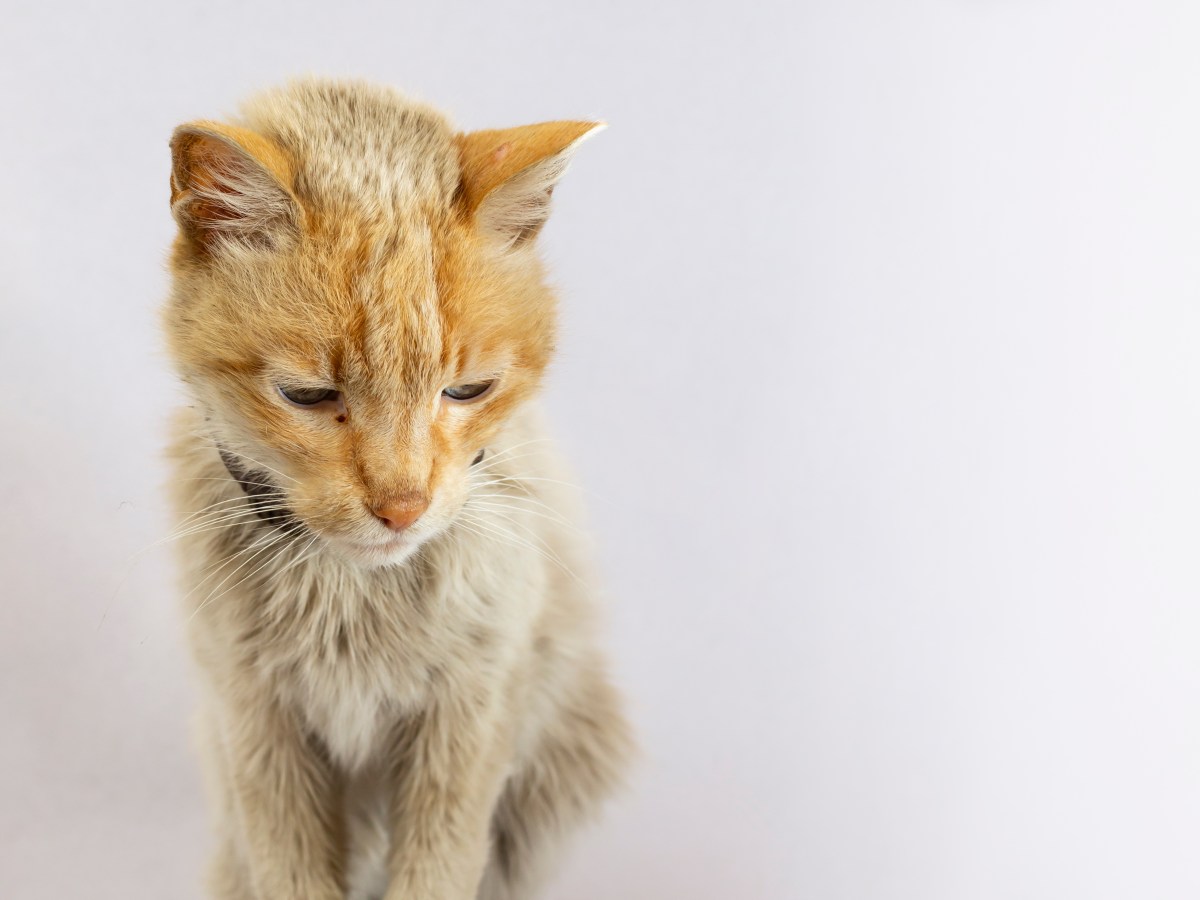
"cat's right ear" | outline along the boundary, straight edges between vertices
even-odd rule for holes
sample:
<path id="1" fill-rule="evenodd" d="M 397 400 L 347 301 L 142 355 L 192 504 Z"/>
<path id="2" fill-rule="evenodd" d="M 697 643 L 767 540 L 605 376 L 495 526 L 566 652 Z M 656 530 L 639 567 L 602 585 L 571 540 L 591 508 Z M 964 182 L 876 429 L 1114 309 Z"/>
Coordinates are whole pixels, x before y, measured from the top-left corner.
<path id="1" fill-rule="evenodd" d="M 303 211 L 291 188 L 296 171 L 286 153 L 274 142 L 246 129 L 212 122 L 194 122 L 177 127 L 172 138 L 171 210 L 184 236 L 202 252 L 215 252 L 227 244 L 261 248 L 279 248 L 299 234 Z"/>
<path id="2" fill-rule="evenodd" d="M 605 127 L 603 123 L 592 121 L 556 121 L 501 130 L 487 130 L 461 134 L 456 137 L 461 169 L 460 202 L 479 230 L 506 250 L 531 243 L 547 219 L 552 192 L 564 173 L 577 147 L 584 139 Z"/>

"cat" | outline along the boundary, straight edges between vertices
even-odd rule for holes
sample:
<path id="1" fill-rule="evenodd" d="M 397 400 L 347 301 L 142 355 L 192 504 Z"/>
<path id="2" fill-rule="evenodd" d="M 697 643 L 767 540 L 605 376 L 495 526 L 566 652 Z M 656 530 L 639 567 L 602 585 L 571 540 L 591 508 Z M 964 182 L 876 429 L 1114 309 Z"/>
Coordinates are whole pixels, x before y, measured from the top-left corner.
<path id="1" fill-rule="evenodd" d="M 601 125 L 575 120 L 461 134 L 439 113 L 390 89 L 360 82 L 305 79 L 254 96 L 231 122 L 198 121 L 178 127 L 172 138 L 171 209 L 179 229 L 170 255 L 171 287 L 164 315 L 167 346 L 191 401 L 176 420 L 170 447 L 189 643 L 201 677 L 199 731 L 218 832 L 208 889 L 219 900 L 512 900 L 534 896 L 573 828 L 592 815 L 623 779 L 634 741 L 595 638 L 595 603 L 571 494 L 538 414 L 536 395 L 555 342 L 555 302 L 536 249 L 553 190 L 579 144 Z"/>

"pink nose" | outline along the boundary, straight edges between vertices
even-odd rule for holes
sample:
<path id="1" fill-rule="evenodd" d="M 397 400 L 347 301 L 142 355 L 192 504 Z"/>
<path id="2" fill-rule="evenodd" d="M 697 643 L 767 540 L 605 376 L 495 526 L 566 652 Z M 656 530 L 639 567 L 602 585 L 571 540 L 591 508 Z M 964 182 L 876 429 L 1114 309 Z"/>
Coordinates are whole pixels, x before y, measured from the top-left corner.
<path id="1" fill-rule="evenodd" d="M 399 532 L 409 527 L 427 510 L 429 504 L 426 496 L 413 492 L 374 506 L 370 507 L 375 516 L 391 530 Z"/>

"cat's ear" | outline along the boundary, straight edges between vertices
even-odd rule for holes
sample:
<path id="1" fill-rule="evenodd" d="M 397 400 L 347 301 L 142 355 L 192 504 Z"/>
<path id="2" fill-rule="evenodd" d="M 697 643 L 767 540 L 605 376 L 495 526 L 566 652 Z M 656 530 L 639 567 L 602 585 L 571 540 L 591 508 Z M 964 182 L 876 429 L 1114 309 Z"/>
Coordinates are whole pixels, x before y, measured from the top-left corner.
<path id="1" fill-rule="evenodd" d="M 467 213 L 479 229 L 506 249 L 528 242 L 536 235 L 548 217 L 551 192 L 565 172 L 576 149 L 583 139 L 605 127 L 603 122 L 559 121 L 501 130 L 479 131 L 457 135 L 461 172 L 460 198 Z"/>
<path id="2" fill-rule="evenodd" d="M 303 212 L 291 189 L 295 172 L 287 154 L 274 142 L 245 128 L 205 121 L 179 125 L 172 137 L 171 209 L 184 235 L 201 249 L 209 252 L 227 243 L 270 248 L 279 247 L 297 234 Z"/>

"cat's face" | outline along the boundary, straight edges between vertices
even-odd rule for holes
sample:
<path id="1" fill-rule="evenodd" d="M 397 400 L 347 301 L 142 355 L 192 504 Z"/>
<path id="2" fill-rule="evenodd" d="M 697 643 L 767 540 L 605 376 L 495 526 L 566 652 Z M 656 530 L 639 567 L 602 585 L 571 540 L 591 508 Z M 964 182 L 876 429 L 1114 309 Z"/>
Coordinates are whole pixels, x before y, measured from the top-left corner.
<path id="1" fill-rule="evenodd" d="M 472 165 L 509 158 L 519 133 L 488 133 L 476 148 L 462 135 L 444 145 L 454 155 L 432 161 L 437 189 L 385 212 L 331 202 L 316 184 L 328 160 L 296 159 L 302 144 L 281 164 L 243 131 L 225 126 L 191 126 L 176 133 L 174 206 L 182 228 L 173 259 L 175 283 L 166 318 L 171 351 L 199 405 L 216 448 L 276 491 L 270 505 L 294 518 L 348 558 L 369 566 L 396 563 L 453 522 L 466 498 L 470 474 L 515 409 L 536 391 L 554 340 L 554 304 L 529 245 L 543 219 L 549 190 L 545 177 L 530 179 L 531 169 L 550 161 L 561 175 L 562 134 L 515 172 L 492 172 L 470 185 Z M 520 221 L 503 218 L 514 203 Z M 518 196 L 503 195 L 515 184 Z"/>

